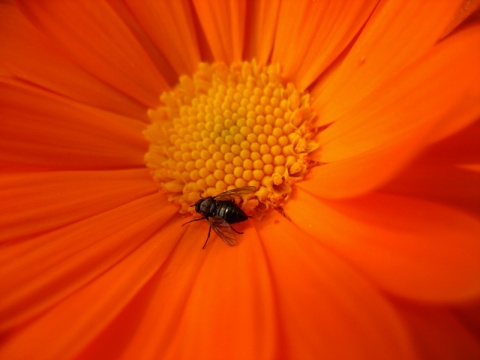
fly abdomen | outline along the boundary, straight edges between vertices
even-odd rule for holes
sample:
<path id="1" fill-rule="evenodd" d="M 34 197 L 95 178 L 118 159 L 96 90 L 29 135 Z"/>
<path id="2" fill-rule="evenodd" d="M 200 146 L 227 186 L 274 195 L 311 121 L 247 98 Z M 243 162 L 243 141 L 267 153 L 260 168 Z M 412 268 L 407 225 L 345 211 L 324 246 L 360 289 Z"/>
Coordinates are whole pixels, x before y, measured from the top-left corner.
<path id="1" fill-rule="evenodd" d="M 230 224 L 241 222 L 247 220 L 248 216 L 244 213 L 238 205 L 231 201 L 217 201 L 216 214 Z"/>

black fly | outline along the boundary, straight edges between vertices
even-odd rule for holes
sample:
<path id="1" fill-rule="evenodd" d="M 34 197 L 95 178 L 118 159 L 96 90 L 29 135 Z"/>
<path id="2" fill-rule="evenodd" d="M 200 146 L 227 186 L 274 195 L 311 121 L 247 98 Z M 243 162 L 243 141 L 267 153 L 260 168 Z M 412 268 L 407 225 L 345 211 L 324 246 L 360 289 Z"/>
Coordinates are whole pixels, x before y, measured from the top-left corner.
<path id="1" fill-rule="evenodd" d="M 234 198 L 249 194 L 257 190 L 254 186 L 246 186 L 221 193 L 213 197 L 202 198 L 194 204 L 196 212 L 203 216 L 202 217 L 186 222 L 182 226 L 189 223 L 205 219 L 209 222 L 210 226 L 207 238 L 202 248 L 204 249 L 210 236 L 210 232 L 212 228 L 226 244 L 233 246 L 236 244 L 235 233 L 240 234 L 243 233 L 234 229 L 231 224 L 242 222 L 248 219 L 248 217 L 239 206 L 235 203 Z"/>

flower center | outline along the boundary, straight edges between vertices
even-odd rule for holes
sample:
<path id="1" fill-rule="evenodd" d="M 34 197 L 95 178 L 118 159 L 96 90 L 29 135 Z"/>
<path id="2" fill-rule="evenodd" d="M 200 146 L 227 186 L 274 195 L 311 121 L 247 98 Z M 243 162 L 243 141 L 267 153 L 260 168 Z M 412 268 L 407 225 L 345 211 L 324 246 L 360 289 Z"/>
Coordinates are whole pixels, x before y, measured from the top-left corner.
<path id="1" fill-rule="evenodd" d="M 179 202 L 182 212 L 193 211 L 190 206 L 201 197 L 213 196 L 225 191 L 245 186 L 255 186 L 258 190 L 243 202 L 243 209 L 258 216 L 271 207 L 281 208 L 291 193 L 291 185 L 304 177 L 309 166 L 308 154 L 318 146 L 312 139 L 315 134 L 313 123 L 315 115 L 310 107 L 309 96 L 296 89 L 291 83 L 284 84 L 280 78 L 280 65 L 261 66 L 253 61 L 233 64 L 229 67 L 222 63 L 200 64 L 198 72 L 191 77 L 183 76 L 174 90 L 161 94 L 161 105 L 156 109 L 151 109 L 148 114 L 152 122 L 145 132 L 145 136 L 150 142 L 149 150 L 145 157 L 147 165 L 152 171 L 154 180 L 169 194 L 169 200 Z"/>

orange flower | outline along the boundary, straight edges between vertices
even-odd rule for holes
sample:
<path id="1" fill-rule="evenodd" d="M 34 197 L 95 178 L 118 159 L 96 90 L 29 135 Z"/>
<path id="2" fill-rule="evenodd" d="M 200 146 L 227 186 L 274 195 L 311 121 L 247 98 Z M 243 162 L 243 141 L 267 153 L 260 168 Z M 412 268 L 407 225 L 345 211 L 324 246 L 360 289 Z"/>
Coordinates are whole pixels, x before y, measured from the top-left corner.
<path id="1" fill-rule="evenodd" d="M 479 1 L 351 1 L 223 1 L 24 1 L 0 3 L 1 212 L 1 359 L 299 359 L 480 358 L 479 169 L 480 100 Z M 205 250 L 201 250 L 209 225 L 206 219 L 181 227 L 193 217 L 180 214 L 193 200 L 252 183 L 258 191 L 243 202 L 243 209 L 256 217 L 238 225 L 237 246 L 229 248 L 213 234 Z M 213 96 L 213 84 L 231 106 L 225 110 Z"/>

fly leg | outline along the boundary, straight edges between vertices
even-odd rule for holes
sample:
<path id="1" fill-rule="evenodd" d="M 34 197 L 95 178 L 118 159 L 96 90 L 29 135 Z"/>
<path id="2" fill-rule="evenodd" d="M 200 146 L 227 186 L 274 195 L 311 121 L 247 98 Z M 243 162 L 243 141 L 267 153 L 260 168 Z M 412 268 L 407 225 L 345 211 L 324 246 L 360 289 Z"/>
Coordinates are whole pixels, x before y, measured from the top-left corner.
<path id="1" fill-rule="evenodd" d="M 209 239 L 211 230 L 211 226 L 210 226 L 208 231 L 208 235 L 206 240 L 202 248 L 202 250 L 204 249 Z"/>
<path id="2" fill-rule="evenodd" d="M 233 229 L 233 226 L 230 225 L 230 228 L 238 234 L 243 234 L 243 232 L 241 232 L 237 231 L 234 227 Z"/>

